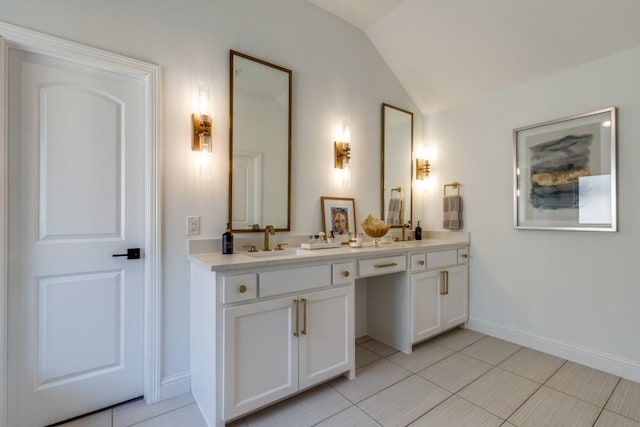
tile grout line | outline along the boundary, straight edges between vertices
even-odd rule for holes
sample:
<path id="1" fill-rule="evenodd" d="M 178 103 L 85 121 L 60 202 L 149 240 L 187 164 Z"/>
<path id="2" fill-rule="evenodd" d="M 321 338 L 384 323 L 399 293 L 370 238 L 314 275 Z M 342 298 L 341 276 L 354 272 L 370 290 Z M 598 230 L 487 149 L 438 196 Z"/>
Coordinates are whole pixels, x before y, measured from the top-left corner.
<path id="1" fill-rule="evenodd" d="M 567 364 L 569 360 L 559 358 L 562 362 L 542 383 L 503 368 L 500 365 L 510 358 L 530 347 L 521 346 L 515 351 L 494 365 L 486 361 L 464 353 L 463 350 L 489 337 L 485 336 L 472 342 L 457 350 L 440 343 L 433 343 L 452 352 L 430 363 L 416 372 L 406 368 L 400 364 L 388 359 L 399 353 L 395 351 L 386 357 L 361 345 L 373 340 L 372 338 L 357 345 L 375 355 L 379 358 L 354 369 L 364 368 L 382 359 L 407 372 L 408 376 L 395 381 L 381 389 L 355 402 L 351 400 L 329 383 L 326 383 L 350 404 L 347 408 L 337 412 L 312 425 L 315 426 L 339 414 L 352 408 L 361 411 L 372 421 L 377 425 L 381 425 L 379 421 L 372 417 L 369 413 L 358 405 L 363 402 L 414 376 L 420 378 L 449 393 L 447 397 L 431 408 L 418 416 L 409 423 L 411 423 L 430 413 L 448 401 L 454 396 L 475 407 L 495 416 L 503 422 L 499 425 L 505 425 L 511 417 L 525 405 L 545 386 L 554 391 L 577 400 L 599 408 L 600 410 L 593 424 L 597 423 L 621 382 L 622 378 L 618 377 L 606 400 L 602 406 L 592 403 L 563 391 L 557 390 L 547 383 Z M 497 368 L 538 385 L 536 389 L 514 410 L 504 419 L 500 416 L 462 397 L 458 393 L 492 371 Z M 463 386 L 456 392 L 452 392 L 432 382 L 417 373 L 457 354 L 457 353 L 487 364 L 490 369 Z M 616 412 L 610 412 L 632 421 L 637 421 Z M 112 425 L 113 423 L 113 412 L 112 414 Z M 168 413 L 180 408 L 176 408 Z M 159 418 L 157 416 L 150 419 Z"/>
<path id="2" fill-rule="evenodd" d="M 457 394 L 458 392 L 485 375 L 493 369 L 497 367 L 487 362 L 465 354 L 461 351 L 472 345 L 479 342 L 488 337 L 487 335 L 479 339 L 472 342 L 458 350 L 436 342 L 433 343 L 453 351 L 454 352 L 444 357 L 420 370 L 423 370 L 436 364 L 449 357 L 453 356 L 458 353 L 482 362 L 492 366 L 492 369 L 484 373 L 464 386 L 456 392 L 452 392 L 436 384 L 421 376 L 416 371 L 412 374 L 423 379 L 436 387 L 446 391 L 451 394 L 449 396 L 430 409 L 411 421 L 410 424 L 416 421 L 420 418 L 433 411 L 455 396 L 484 411 L 495 416 L 502 421 L 501 426 L 506 421 L 499 416 L 473 403 L 468 401 Z M 522 347 L 512 354 L 514 354 L 524 348 Z M 394 363 L 394 362 L 389 360 L 389 362 Z M 507 358 L 512 356 L 510 354 Z"/>
<path id="3" fill-rule="evenodd" d="M 432 366 L 451 356 L 453 356 L 456 352 L 453 353 L 445 356 L 439 359 L 434 362 L 429 364 L 423 368 L 416 372 L 414 372 L 410 370 L 402 365 L 386 358 L 385 359 L 391 363 L 392 363 L 404 369 L 409 370 L 413 374 L 417 375 L 418 373 L 419 372 Z M 450 350 L 452 349 L 446 348 Z"/>
<path id="4" fill-rule="evenodd" d="M 484 336 L 464 346 L 459 349 L 454 349 L 456 348 L 449 347 L 444 344 L 441 344 L 437 342 L 434 342 L 449 349 L 454 351 L 455 352 L 460 352 L 465 349 L 472 345 L 477 343 L 489 337 L 489 335 L 484 335 Z"/>
<path id="5" fill-rule="evenodd" d="M 577 396 L 572 395 L 568 393 L 557 389 L 547 384 L 547 383 L 555 373 L 562 368 L 565 364 L 569 362 L 567 359 L 560 368 L 554 372 L 554 374 L 542 385 L 551 389 L 552 390 L 567 396 L 571 397 L 580 401 L 588 404 L 597 408 L 600 408 L 600 405 L 598 405 L 583 399 Z M 618 382 L 613 388 L 613 392 L 621 380 L 622 378 L 618 376 Z M 612 394 L 611 393 L 609 397 L 601 408 L 605 407 Z M 581 366 L 586 366 L 585 364 Z M 575 363 L 577 362 L 572 362 Z M 595 368 L 590 368 L 593 369 Z M 617 414 L 620 415 L 622 414 Z"/>
<path id="6" fill-rule="evenodd" d="M 416 372 L 409 371 L 408 369 L 403 366 L 396 363 L 387 358 L 392 355 L 397 353 L 397 351 L 387 356 L 381 356 L 381 358 L 402 368 L 412 373 L 411 375 L 387 387 L 360 401 L 354 405 L 377 423 L 379 424 L 377 420 L 374 418 L 362 408 L 357 404 L 374 396 L 392 386 L 398 383 L 411 377 L 411 376 L 415 376 L 426 381 L 431 384 L 438 388 L 443 390 L 448 393 L 450 393 L 449 396 L 430 409 L 420 415 L 409 423 L 410 424 L 414 422 L 420 418 L 424 416 L 438 407 L 448 400 L 453 396 L 461 397 L 456 394 L 456 392 L 452 392 L 436 384 L 421 376 Z M 441 346 L 454 352 L 444 357 L 435 362 L 430 364 L 421 370 L 423 370 L 438 363 L 443 360 L 454 355 L 464 349 L 480 341 L 489 336 L 485 336 L 463 347 L 459 350 L 454 349 L 438 343 L 434 343 Z M 474 403 L 468 402 L 473 405 L 491 414 L 492 413 L 485 409 L 473 404 Z M 376 354 L 380 356 L 380 355 L 376 353 L 371 350 L 368 350 Z M 481 376 L 485 375 L 488 371 L 481 375 Z M 462 387 L 462 388 L 466 387 L 468 384 Z M 492 365 L 488 363 L 483 361 L 482 362 Z M 471 355 L 467 357 L 472 357 Z M 502 420 L 499 416 L 498 418 Z M 475 359 L 478 360 L 480 359 Z M 462 399 L 465 400 L 467 399 Z"/>
<path id="7" fill-rule="evenodd" d="M 595 425 L 600 418 L 610 400 L 618 386 L 622 380 L 622 378 L 618 376 L 618 380 L 616 384 L 612 389 L 609 395 L 597 416 L 592 425 L 592 427 L 595 426 Z"/>
<path id="8" fill-rule="evenodd" d="M 355 367 L 355 369 L 358 369 L 371 364 L 377 361 L 382 359 L 386 359 L 386 358 L 370 350 L 365 347 L 361 346 L 360 344 L 356 344 L 356 347 L 359 346 L 363 349 L 370 352 L 379 357 L 379 359 L 376 359 L 368 362 L 358 367 Z"/>
<path id="9" fill-rule="evenodd" d="M 378 421 L 369 414 L 365 409 L 361 408 L 358 404 L 403 381 L 413 376 L 415 376 L 428 382 L 450 394 L 449 396 L 435 406 L 411 421 L 409 424 L 416 421 L 419 418 L 423 416 L 439 406 L 455 394 L 450 392 L 442 387 L 422 377 L 416 372 L 414 372 L 395 362 L 387 358 L 399 352 L 397 351 L 385 356 L 383 356 L 363 346 L 363 348 L 381 357 L 379 360 L 384 360 L 397 366 L 411 373 L 409 376 L 400 380 L 353 404 L 355 406 L 375 422 L 380 425 Z M 459 351 L 437 343 L 436 344 L 454 352 L 426 366 L 425 369 L 457 353 Z M 378 360 L 366 363 L 363 367 L 373 363 Z M 334 388 L 335 391 L 342 395 L 339 391 Z M 345 395 L 342 396 L 351 402 Z M 480 341 L 478 340 L 474 342 Z M 472 343 L 468 345 L 474 344 Z"/>
<path id="10" fill-rule="evenodd" d="M 564 362 L 542 383 L 535 383 L 540 384 L 538 388 L 513 411 L 505 420 L 506 423 L 520 408 L 521 408 L 544 386 L 549 380 L 551 378 L 567 363 L 567 360 L 564 360 Z"/>
<path id="11" fill-rule="evenodd" d="M 382 389 L 367 397 L 358 401 L 359 402 L 353 402 L 353 404 L 357 406 L 357 405 L 365 400 L 366 400 L 399 383 L 409 378 L 415 374 L 407 369 L 400 367 L 404 370 L 410 373 L 408 376 L 398 380 L 391 384 L 390 384 Z M 352 401 L 346 397 L 346 396 L 344 397 L 348 399 L 346 400 Z"/>
<path id="12" fill-rule="evenodd" d="M 461 388 L 461 389 L 454 393 L 455 396 L 497 417 L 504 421 L 501 425 L 507 422 L 507 420 L 537 392 L 545 383 L 539 383 L 535 381 L 518 374 L 499 367 L 500 364 L 525 348 L 523 345 L 521 348 L 505 358 L 497 365 L 492 365 L 488 362 L 463 353 L 462 354 L 493 366 L 490 370 L 484 373 Z M 495 369 L 499 369 L 539 385 L 539 387 L 513 411 L 504 419 L 499 415 L 494 413 L 489 410 L 478 405 L 466 399 L 458 393 L 494 370 Z M 548 377 L 550 378 L 555 374 L 566 361 Z"/>
<path id="13" fill-rule="evenodd" d="M 436 409 L 438 407 L 442 405 L 447 401 L 453 396 L 455 396 L 455 394 L 453 393 L 449 393 L 451 394 L 436 405 L 409 422 L 407 426 L 413 423 L 422 417 Z M 444 390 L 447 391 L 448 393 L 448 390 Z"/>
<path id="14" fill-rule="evenodd" d="M 382 426 L 378 421 L 365 411 L 356 404 L 352 404 L 351 406 L 331 416 L 313 425 L 316 426 L 332 417 L 349 409 L 354 407 L 358 410 L 362 411 L 366 416 L 379 426 Z"/>
<path id="15" fill-rule="evenodd" d="M 195 402 L 191 402 L 191 403 L 178 407 L 166 412 L 157 415 L 134 423 L 127 426 L 125 427 L 134 427 L 139 425 L 145 422 L 150 421 L 157 418 L 163 417 L 169 414 L 177 411 L 183 408 L 187 407 L 191 405 L 195 405 L 199 412 L 199 408 Z"/>
<path id="16" fill-rule="evenodd" d="M 128 424 L 122 427 L 131 427 L 146 421 L 163 416 L 169 413 L 179 409 L 183 408 L 192 404 L 196 404 L 195 400 L 180 405 L 170 410 L 159 413 L 153 416 L 144 415 L 144 418 L 138 421 L 135 421 L 134 424 Z M 112 427 L 116 427 L 113 424 L 115 421 L 113 410 L 112 409 Z M 165 401 L 173 400 L 181 397 L 177 396 L 170 399 L 165 399 Z M 147 409 L 154 405 L 148 405 L 144 404 Z M 164 401 L 160 401 L 155 404 L 159 404 Z M 190 390 L 189 394 L 193 397 Z M 198 409 L 199 412 L 199 406 Z"/>
<path id="17" fill-rule="evenodd" d="M 493 367 L 498 367 L 499 365 L 522 349 L 526 348 L 520 345 L 520 349 L 516 350 L 515 352 L 510 354 L 503 359 L 495 365 L 485 360 L 480 359 L 474 356 L 464 353 L 462 351 L 458 352 L 463 355 L 474 359 L 485 363 L 490 365 Z"/>
<path id="18" fill-rule="evenodd" d="M 523 406 L 530 400 L 532 396 L 536 394 L 545 384 L 552 376 L 556 374 L 567 361 L 565 360 L 543 383 L 539 383 L 535 381 L 518 374 L 499 367 L 499 365 L 495 365 L 491 370 L 479 377 L 475 380 L 468 384 L 464 388 L 476 381 L 483 376 L 490 372 L 494 369 L 500 369 L 503 371 L 508 372 L 539 385 L 533 393 L 528 397 L 514 410 L 503 420 L 507 422 L 511 416 L 512 416 Z M 526 347 L 521 347 L 521 348 L 500 362 L 501 363 L 525 348 Z M 502 419 L 499 415 L 495 414 L 485 408 L 481 408 L 486 411 L 495 415 Z M 462 399 L 466 401 L 463 397 L 458 395 Z"/>
<path id="19" fill-rule="evenodd" d="M 478 405 L 457 394 L 458 393 L 455 393 L 451 396 L 455 396 L 464 401 L 472 405 L 473 406 L 478 408 L 490 414 L 495 416 L 501 420 L 503 420 L 502 421 L 501 425 L 508 420 L 499 415 L 494 413 L 489 410 Z M 508 415 L 511 416 L 512 414 Z"/>
<path id="20" fill-rule="evenodd" d="M 356 406 L 361 402 L 374 396 L 394 385 L 397 384 L 405 379 L 409 378 L 409 377 L 414 374 L 412 372 L 409 376 L 399 380 L 370 395 L 356 402 L 354 402 L 345 395 L 338 390 L 332 385 L 328 383 L 331 388 L 338 393 L 354 406 Z M 379 359 L 382 360 L 387 360 L 385 359 Z M 362 408 L 357 407 L 361 410 Z"/>

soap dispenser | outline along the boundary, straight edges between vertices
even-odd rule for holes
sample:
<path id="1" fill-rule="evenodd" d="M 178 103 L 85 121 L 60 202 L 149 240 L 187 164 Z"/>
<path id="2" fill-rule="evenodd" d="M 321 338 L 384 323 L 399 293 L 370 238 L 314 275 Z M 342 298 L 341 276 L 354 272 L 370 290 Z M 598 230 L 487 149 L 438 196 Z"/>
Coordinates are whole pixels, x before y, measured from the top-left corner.
<path id="1" fill-rule="evenodd" d="M 422 229 L 420 226 L 420 221 L 418 221 L 414 231 L 415 235 L 415 240 L 422 240 Z"/>
<path id="2" fill-rule="evenodd" d="M 222 254 L 233 254 L 233 235 L 231 232 L 230 227 L 230 223 L 227 223 L 227 225 L 225 231 L 222 235 Z"/>

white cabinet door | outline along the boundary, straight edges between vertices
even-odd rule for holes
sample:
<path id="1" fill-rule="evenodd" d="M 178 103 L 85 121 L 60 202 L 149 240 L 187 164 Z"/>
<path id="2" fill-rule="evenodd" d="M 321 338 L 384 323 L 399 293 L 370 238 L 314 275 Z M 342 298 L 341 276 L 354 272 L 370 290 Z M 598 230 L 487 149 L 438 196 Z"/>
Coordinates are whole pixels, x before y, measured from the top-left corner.
<path id="1" fill-rule="evenodd" d="M 296 318 L 296 310 L 299 303 L 296 297 L 290 297 L 223 309 L 223 323 L 224 343 L 223 360 L 224 408 L 223 419 L 228 420 L 293 393 L 298 390 L 298 340 L 294 335 L 297 329 Z"/>
<path id="2" fill-rule="evenodd" d="M 416 342 L 427 338 L 434 335 L 442 330 L 441 315 L 442 306 L 441 308 L 442 299 L 440 293 L 442 289 L 441 276 L 440 271 L 432 271 L 412 275 L 411 280 L 411 294 L 412 342 Z"/>
<path id="3" fill-rule="evenodd" d="M 456 326 L 467 321 L 468 317 L 468 266 L 464 265 L 445 269 L 448 273 L 448 292 L 443 298 L 443 328 L 446 329 Z"/>
<path id="4" fill-rule="evenodd" d="M 300 316 L 301 320 L 299 346 L 299 387 L 303 388 L 320 382 L 353 368 L 354 360 L 354 286 L 347 286 L 300 296 Z"/>

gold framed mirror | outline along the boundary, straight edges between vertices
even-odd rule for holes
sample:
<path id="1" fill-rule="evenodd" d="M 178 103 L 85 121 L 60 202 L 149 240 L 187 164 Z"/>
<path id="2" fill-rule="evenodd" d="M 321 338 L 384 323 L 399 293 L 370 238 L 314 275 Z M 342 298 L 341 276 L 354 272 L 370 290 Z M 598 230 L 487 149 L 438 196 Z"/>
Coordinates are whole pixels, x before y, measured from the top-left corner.
<path id="1" fill-rule="evenodd" d="M 400 227 L 408 221 L 412 226 L 412 208 L 413 194 L 412 189 L 413 167 L 412 159 L 413 151 L 413 113 L 395 106 L 382 103 L 382 149 L 381 162 L 382 166 L 381 179 L 381 217 L 393 227 Z"/>
<path id="2" fill-rule="evenodd" d="M 272 225 L 276 231 L 290 231 L 291 124 L 292 70 L 231 50 L 230 55 L 230 135 L 229 151 L 230 161 L 229 186 L 229 221 L 233 232 L 263 231 L 267 225 Z"/>

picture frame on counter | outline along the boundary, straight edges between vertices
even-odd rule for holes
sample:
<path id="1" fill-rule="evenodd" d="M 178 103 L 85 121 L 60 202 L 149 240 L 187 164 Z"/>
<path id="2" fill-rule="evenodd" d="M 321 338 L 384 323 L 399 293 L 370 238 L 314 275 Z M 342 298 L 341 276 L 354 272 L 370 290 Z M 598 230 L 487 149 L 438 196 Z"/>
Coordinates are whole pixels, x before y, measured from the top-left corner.
<path id="1" fill-rule="evenodd" d="M 322 224 L 325 235 L 330 237 L 332 230 L 336 241 L 345 242 L 349 240 L 349 233 L 357 233 L 357 227 L 355 203 L 354 198 L 321 196 L 321 202 Z"/>
<path id="2" fill-rule="evenodd" d="M 582 114 L 518 128 L 513 130 L 514 148 L 514 225 L 516 229 L 590 231 L 617 231 L 617 194 L 616 171 L 617 142 L 616 137 L 616 106 Z"/>

